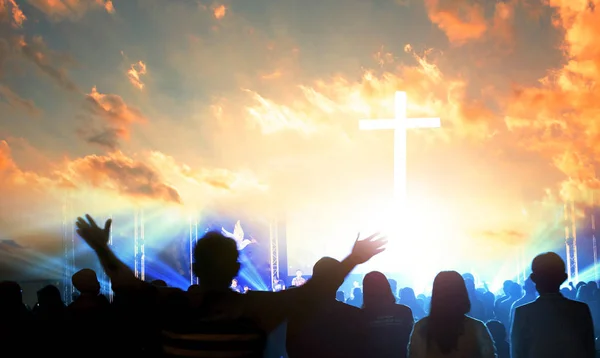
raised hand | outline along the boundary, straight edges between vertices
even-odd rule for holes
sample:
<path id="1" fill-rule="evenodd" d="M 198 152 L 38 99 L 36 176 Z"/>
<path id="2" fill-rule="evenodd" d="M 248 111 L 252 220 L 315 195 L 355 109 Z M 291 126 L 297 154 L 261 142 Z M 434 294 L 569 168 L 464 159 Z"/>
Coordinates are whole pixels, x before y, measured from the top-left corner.
<path id="1" fill-rule="evenodd" d="M 360 238 L 360 234 L 358 235 L 354 245 L 350 256 L 356 264 L 361 264 L 366 262 L 376 255 L 384 251 L 385 249 L 384 245 L 387 244 L 387 240 L 385 236 L 380 236 L 380 233 L 375 233 L 363 240 L 359 240 Z"/>
<path id="2" fill-rule="evenodd" d="M 102 248 L 107 247 L 109 241 L 112 219 L 108 219 L 105 224 L 104 228 L 100 228 L 96 223 L 91 216 L 86 214 L 87 221 L 79 216 L 76 223 L 77 229 L 77 233 L 92 249 L 97 250 Z"/>

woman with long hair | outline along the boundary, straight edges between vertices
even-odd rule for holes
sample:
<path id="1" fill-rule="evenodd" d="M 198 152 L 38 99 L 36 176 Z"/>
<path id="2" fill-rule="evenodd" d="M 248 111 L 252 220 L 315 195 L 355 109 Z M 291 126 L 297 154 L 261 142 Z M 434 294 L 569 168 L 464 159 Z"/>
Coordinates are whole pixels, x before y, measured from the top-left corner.
<path id="1" fill-rule="evenodd" d="M 464 357 L 475 358 L 496 358 L 495 348 L 490 334 L 484 323 L 466 315 L 471 309 L 470 302 L 464 280 L 460 274 L 455 271 L 445 271 L 439 273 L 434 280 L 430 312 L 428 316 L 416 323 L 410 341 L 408 352 L 408 358 L 460 358 Z"/>
<path id="2" fill-rule="evenodd" d="M 381 358 L 392 357 L 406 357 L 407 347 L 411 331 L 414 324 L 413 314 L 410 308 L 404 305 L 396 304 L 396 300 L 386 276 L 380 272 L 375 271 L 367 274 L 363 281 L 363 316 L 366 322 L 366 330 L 367 346 L 369 350 L 369 356 Z"/>

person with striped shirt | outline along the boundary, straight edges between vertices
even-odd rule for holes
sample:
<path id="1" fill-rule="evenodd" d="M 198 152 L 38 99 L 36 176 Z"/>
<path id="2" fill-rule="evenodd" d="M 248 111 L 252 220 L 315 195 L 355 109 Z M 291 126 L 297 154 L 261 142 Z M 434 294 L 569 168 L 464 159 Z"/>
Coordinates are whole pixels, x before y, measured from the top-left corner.
<path id="1" fill-rule="evenodd" d="M 384 250 L 386 239 L 375 234 L 364 240 L 357 239 L 349 256 L 337 265 L 331 267 L 328 273 L 312 279 L 297 289 L 278 292 L 249 292 L 244 295 L 232 291 L 229 286 L 240 270 L 239 255 L 236 242 L 218 232 L 208 232 L 200 239 L 195 247 L 193 269 L 199 280 L 199 286 L 186 292 L 175 288 L 157 287 L 137 279 L 131 269 L 118 259 L 108 245 L 111 223 L 110 218 L 102 229 L 90 216 L 86 214 L 86 219 L 77 218 L 78 234 L 96 253 L 106 273 L 110 277 L 115 295 L 129 296 L 128 302 L 134 302 L 145 309 L 151 308 L 157 316 L 156 328 L 161 331 L 162 354 L 169 357 L 261 357 L 265 348 L 267 335 L 278 326 L 301 305 L 304 309 L 320 299 L 318 292 L 327 286 L 336 286 L 357 265 L 365 262 Z"/>

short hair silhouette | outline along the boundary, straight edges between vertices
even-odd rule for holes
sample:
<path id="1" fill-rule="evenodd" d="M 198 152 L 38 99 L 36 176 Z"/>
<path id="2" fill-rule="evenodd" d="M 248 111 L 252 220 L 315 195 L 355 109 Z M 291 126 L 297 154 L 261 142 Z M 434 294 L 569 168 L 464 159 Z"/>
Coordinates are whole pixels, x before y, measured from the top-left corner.
<path id="1" fill-rule="evenodd" d="M 313 269 L 313 278 L 328 277 L 333 277 L 332 274 L 334 271 L 339 269 L 340 262 L 334 258 L 328 257 L 323 257 L 314 264 Z M 333 285 L 329 285 L 325 287 L 317 287 L 318 292 L 322 295 L 329 297 L 336 297 L 338 287 L 343 283 L 343 278 Z"/>
<path id="2" fill-rule="evenodd" d="M 539 255 L 534 258 L 531 266 L 532 272 L 530 277 L 535 284 L 538 291 L 542 290 L 544 292 L 550 291 L 554 292 L 554 291 L 558 292 L 561 284 L 564 283 L 567 278 L 565 263 L 561 257 L 555 253 L 551 252 L 547 252 Z"/>
<path id="3" fill-rule="evenodd" d="M 198 278 L 201 285 L 208 285 L 225 287 L 229 287 L 233 278 L 237 276 L 240 268 L 239 260 L 239 254 L 236 242 L 232 239 L 225 236 L 219 232 L 212 231 L 205 234 L 197 243 L 193 253 L 194 262 L 193 265 L 193 272 Z"/>
<path id="4" fill-rule="evenodd" d="M 363 282 L 363 308 L 372 307 L 384 304 L 394 304 L 396 301 L 395 297 L 392 292 L 388 279 L 384 274 L 378 271 L 373 271 L 364 276 Z"/>
<path id="5" fill-rule="evenodd" d="M 443 271 L 436 276 L 433 284 L 430 313 L 428 318 L 427 327 L 427 342 L 435 342 L 443 354 L 448 354 L 456 348 L 458 343 L 458 338 L 464 333 L 464 316 L 470 311 L 471 306 L 468 294 L 463 277 L 457 271 Z"/>
<path id="6" fill-rule="evenodd" d="M 72 283 L 75 288 L 81 293 L 92 294 L 99 294 L 101 288 L 95 271 L 86 268 L 78 271 L 72 277 Z"/>
<path id="7" fill-rule="evenodd" d="M 0 283 L 0 308 L 14 308 L 14 306 L 22 304 L 22 291 L 21 287 L 17 282 L 11 281 L 4 281 Z"/>

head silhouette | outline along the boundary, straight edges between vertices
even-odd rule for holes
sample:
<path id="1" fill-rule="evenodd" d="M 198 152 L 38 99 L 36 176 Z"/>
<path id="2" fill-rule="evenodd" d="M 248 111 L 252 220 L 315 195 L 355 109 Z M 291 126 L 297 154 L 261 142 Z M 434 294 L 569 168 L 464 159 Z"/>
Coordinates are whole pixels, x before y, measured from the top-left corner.
<path id="1" fill-rule="evenodd" d="M 532 272 L 530 276 L 531 280 L 535 283 L 537 291 L 541 294 L 546 293 L 558 293 L 561 285 L 567 278 L 565 263 L 560 256 L 552 252 L 548 252 L 539 255 L 534 258 L 532 262 Z"/>
<path id="2" fill-rule="evenodd" d="M 156 279 L 151 282 L 152 285 L 156 287 L 168 287 L 167 282 L 161 279 Z"/>
<path id="3" fill-rule="evenodd" d="M 416 301 L 416 299 L 415 294 L 413 289 L 409 287 L 405 287 L 400 290 L 400 300 L 405 303 L 412 303 Z"/>
<path id="4" fill-rule="evenodd" d="M 448 354 L 456 348 L 460 336 L 464 330 L 464 318 L 471 308 L 468 294 L 463 277 L 457 271 L 443 271 L 438 274 L 434 280 L 432 292 L 431 307 L 427 328 L 427 341 L 435 343 L 443 354 Z"/>
<path id="5" fill-rule="evenodd" d="M 524 290 L 526 294 L 535 294 L 536 290 L 535 284 L 532 280 L 531 277 L 528 277 L 525 281 L 523 286 L 523 290 Z"/>
<path id="6" fill-rule="evenodd" d="M 59 289 L 53 285 L 48 285 L 37 291 L 38 304 L 39 304 L 41 308 L 47 308 L 60 307 L 64 306 Z"/>
<path id="7" fill-rule="evenodd" d="M 101 287 L 96 274 L 94 270 L 88 269 L 82 269 L 74 274 L 72 277 L 72 285 L 82 294 L 99 295 Z"/>
<path id="8" fill-rule="evenodd" d="M 394 304 L 396 300 L 392 292 L 389 282 L 384 274 L 377 271 L 373 271 L 364 276 L 363 283 L 363 307 L 368 309 L 382 306 L 383 305 L 388 306 L 386 305 Z"/>
<path id="9" fill-rule="evenodd" d="M 201 286 L 205 289 L 228 289 L 234 277 L 236 277 L 240 268 L 240 263 L 238 262 L 239 254 L 236 242 L 218 232 L 207 232 L 197 243 L 193 254 L 194 258 L 193 271 L 198 278 Z"/>
<path id="10" fill-rule="evenodd" d="M 313 269 L 313 278 L 317 278 L 319 280 L 313 281 L 313 284 L 319 282 L 320 278 L 325 277 L 331 277 L 333 272 L 339 269 L 340 262 L 337 260 L 330 257 L 323 257 L 314 264 Z M 320 296 L 327 297 L 332 299 L 336 297 L 337 289 L 343 284 L 343 279 L 337 282 L 333 285 L 321 286 L 321 285 L 314 287 Z M 320 281 L 324 282 L 325 280 Z"/>
<path id="11" fill-rule="evenodd" d="M 22 294 L 22 290 L 20 286 L 17 282 L 9 281 L 0 282 L 0 309 L 12 309 L 23 305 Z"/>

